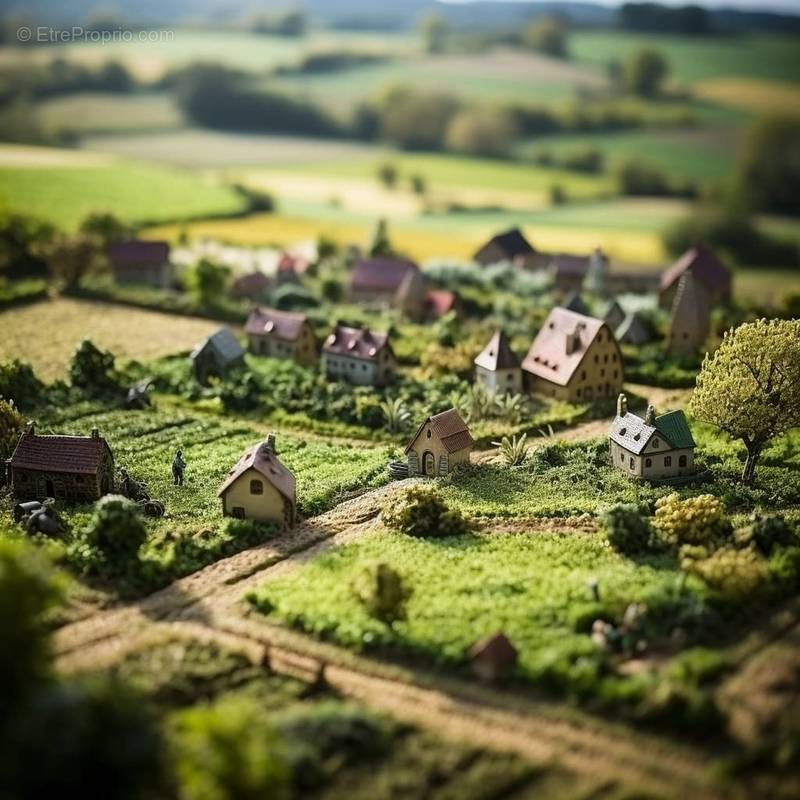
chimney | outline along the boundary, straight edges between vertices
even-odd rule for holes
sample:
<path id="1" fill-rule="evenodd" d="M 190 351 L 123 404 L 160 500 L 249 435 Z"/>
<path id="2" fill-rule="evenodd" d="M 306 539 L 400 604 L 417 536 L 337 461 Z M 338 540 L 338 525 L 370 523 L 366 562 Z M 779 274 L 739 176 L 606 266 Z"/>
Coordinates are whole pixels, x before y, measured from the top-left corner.
<path id="1" fill-rule="evenodd" d="M 624 417 L 627 413 L 627 398 L 624 393 L 620 393 L 618 397 L 617 404 L 617 416 Z"/>
<path id="2" fill-rule="evenodd" d="M 577 325 L 573 332 L 566 334 L 566 355 L 570 355 L 580 349 L 581 342 L 579 325 Z"/>
<path id="3" fill-rule="evenodd" d="M 93 427 L 91 431 L 91 438 L 94 439 L 98 439 L 100 438 L 99 434 L 99 430 L 97 427 Z"/>
<path id="4" fill-rule="evenodd" d="M 655 425 L 655 409 L 653 405 L 648 405 L 645 417 L 645 423 L 651 427 Z"/>
<path id="5" fill-rule="evenodd" d="M 274 455 L 276 451 L 275 448 L 275 433 L 270 433 L 267 437 L 264 444 L 264 449 L 268 452 Z"/>

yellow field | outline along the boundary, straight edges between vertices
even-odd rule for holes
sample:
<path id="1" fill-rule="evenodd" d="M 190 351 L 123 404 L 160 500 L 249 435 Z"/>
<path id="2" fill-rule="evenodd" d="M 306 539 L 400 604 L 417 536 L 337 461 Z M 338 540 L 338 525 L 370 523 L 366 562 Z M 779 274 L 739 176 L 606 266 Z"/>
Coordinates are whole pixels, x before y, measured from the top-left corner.
<path id="1" fill-rule="evenodd" d="M 763 112 L 776 112 L 800 115 L 800 87 L 793 84 L 786 84 L 774 81 L 743 78 L 720 78 L 699 83 L 692 89 L 698 97 L 731 107 L 748 111 Z"/>
<path id="2" fill-rule="evenodd" d="M 4 334 L 0 339 L 0 362 L 15 358 L 30 362 L 40 377 L 51 380 L 65 377 L 70 359 L 79 343 L 88 336 L 99 347 L 110 350 L 120 357 L 143 360 L 190 349 L 198 342 L 219 328 L 220 324 L 212 321 L 178 316 L 108 304 L 61 298 L 0 312 L 0 327 Z"/>
<path id="3" fill-rule="evenodd" d="M 344 223 L 337 220 L 311 219 L 281 214 L 261 214 L 244 218 L 200 221 L 181 225 L 158 226 L 147 230 L 144 235 L 176 241 L 183 231 L 191 238 L 218 238 L 229 243 L 248 246 L 265 245 L 286 246 L 314 239 L 323 234 L 342 245 L 356 244 L 363 247 L 368 243 L 372 229 L 371 223 L 352 222 Z M 524 231 L 536 248 L 553 252 L 587 253 L 597 246 L 603 247 L 612 259 L 633 264 L 663 265 L 664 254 L 658 234 L 645 231 L 624 231 L 600 228 L 568 229 L 562 226 L 527 225 Z M 485 224 L 460 225 L 446 231 L 429 229 L 420 224 L 398 224 L 391 226 L 392 240 L 396 248 L 421 261 L 440 258 L 468 259 L 483 242 L 497 230 Z"/>

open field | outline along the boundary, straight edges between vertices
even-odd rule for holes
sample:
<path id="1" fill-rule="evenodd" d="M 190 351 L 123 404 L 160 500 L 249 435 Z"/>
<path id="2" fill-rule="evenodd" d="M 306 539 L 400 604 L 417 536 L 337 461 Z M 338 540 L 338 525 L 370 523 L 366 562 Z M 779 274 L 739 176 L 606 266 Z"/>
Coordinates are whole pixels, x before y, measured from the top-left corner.
<path id="1" fill-rule="evenodd" d="M 67 130 L 83 135 L 93 133 L 119 133 L 133 131 L 163 131 L 179 127 L 183 124 L 183 118 L 170 95 L 155 93 L 136 93 L 128 94 L 87 92 L 52 98 L 38 103 L 36 109 L 39 120 L 46 130 Z"/>
<path id="2" fill-rule="evenodd" d="M 0 362 L 19 357 L 31 363 L 38 375 L 47 380 L 64 378 L 68 372 L 69 361 L 80 342 L 88 337 L 99 347 L 110 350 L 123 359 L 147 360 L 168 354 L 187 350 L 218 329 L 221 324 L 208 320 L 175 316 L 139 309 L 67 298 L 59 298 L 0 313 L 3 335 L 0 339 Z"/>
<path id="3" fill-rule="evenodd" d="M 696 96 L 712 102 L 754 113 L 779 113 L 800 114 L 800 86 L 786 82 L 764 80 L 752 78 L 718 78 L 702 82 L 693 89 Z"/>
<path id="4" fill-rule="evenodd" d="M 10 160 L 3 157 L 4 145 L 0 150 L 0 210 L 11 210 L 43 218 L 65 228 L 73 228 L 89 213 L 95 211 L 110 211 L 132 222 L 154 221 L 233 213 L 242 210 L 243 202 L 230 188 L 202 179 L 194 174 L 152 164 L 105 159 L 102 163 L 87 163 L 87 153 L 80 151 L 55 151 L 63 162 L 54 167 L 50 149 L 11 147 Z"/>

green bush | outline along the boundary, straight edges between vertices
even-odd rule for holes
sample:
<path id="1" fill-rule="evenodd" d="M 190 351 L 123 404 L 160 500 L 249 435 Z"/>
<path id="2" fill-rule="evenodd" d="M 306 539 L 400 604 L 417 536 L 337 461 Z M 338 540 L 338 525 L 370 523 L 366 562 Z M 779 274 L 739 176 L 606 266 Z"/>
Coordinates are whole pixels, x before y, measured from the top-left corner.
<path id="1" fill-rule="evenodd" d="M 5 461 L 13 451 L 25 426 L 25 419 L 18 411 L 12 401 L 8 401 L 0 394 L 0 487 L 5 483 Z"/>
<path id="2" fill-rule="evenodd" d="M 23 410 L 34 407 L 44 388 L 43 384 L 36 376 L 30 364 L 15 359 L 0 365 L 0 395 L 15 402 L 16 406 Z"/>
<path id="3" fill-rule="evenodd" d="M 172 740 L 181 797 L 187 800 L 255 800 L 268 797 L 272 800 L 284 800 L 290 797 L 290 776 L 283 741 L 261 709 L 242 698 L 229 698 L 208 706 L 199 706 L 179 713 L 173 727 Z"/>
<path id="4" fill-rule="evenodd" d="M 640 554 L 647 551 L 650 547 L 653 533 L 649 520 L 642 516 L 637 506 L 633 504 L 617 504 L 604 511 L 601 515 L 600 522 L 612 547 L 619 552 L 628 555 Z"/>
<path id="5" fill-rule="evenodd" d="M 782 515 L 766 515 L 754 514 L 751 523 L 744 528 L 736 530 L 736 542 L 745 545 L 753 543 L 763 555 L 770 556 L 776 548 L 780 548 L 800 545 L 800 539 L 794 526 L 788 522 Z"/>
<path id="6" fill-rule="evenodd" d="M 394 499 L 383 508 L 382 519 L 387 528 L 411 536 L 423 538 L 438 538 L 462 535 L 471 531 L 471 526 L 468 520 L 457 511 L 449 508 L 435 486 L 416 485 L 409 488 L 399 497 Z"/>
<path id="7" fill-rule="evenodd" d="M 120 390 L 120 385 L 114 371 L 115 357 L 111 352 L 101 350 L 88 340 L 83 340 L 75 352 L 70 363 L 70 378 L 72 385 L 81 389 L 90 394 L 100 395 Z"/>
<path id="8" fill-rule="evenodd" d="M 730 547 L 722 547 L 709 554 L 702 546 L 681 549 L 681 567 L 687 572 L 700 578 L 708 587 L 717 592 L 725 598 L 739 602 L 756 595 L 769 582 L 770 574 L 768 562 L 753 549 L 737 549 Z"/>
<path id="9" fill-rule="evenodd" d="M 729 535 L 731 530 L 730 523 L 725 516 L 723 504 L 717 497 L 707 494 L 681 499 L 677 492 L 656 500 L 656 512 L 652 523 L 665 541 L 674 546 L 686 544 L 697 545 L 708 545 L 717 543 Z"/>
<path id="10" fill-rule="evenodd" d="M 402 576 L 386 563 L 378 562 L 366 566 L 358 576 L 354 582 L 353 590 L 359 601 L 363 604 L 369 615 L 389 625 L 405 616 L 405 603 L 411 593 L 404 584 Z"/>
<path id="11" fill-rule="evenodd" d="M 131 501 L 119 495 L 106 495 L 95 504 L 94 511 L 89 523 L 84 532 L 85 539 L 89 545 L 96 547 L 107 556 L 112 566 L 119 561 L 125 562 L 136 557 L 140 548 L 146 539 L 146 528 L 137 506 Z"/>

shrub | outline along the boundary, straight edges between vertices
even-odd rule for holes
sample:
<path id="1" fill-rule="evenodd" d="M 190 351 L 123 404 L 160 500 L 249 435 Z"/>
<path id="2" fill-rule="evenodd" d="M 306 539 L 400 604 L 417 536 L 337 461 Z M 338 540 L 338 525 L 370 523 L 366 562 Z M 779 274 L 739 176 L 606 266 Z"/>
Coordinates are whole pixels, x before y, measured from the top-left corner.
<path id="1" fill-rule="evenodd" d="M 230 798 L 249 798 L 268 797 L 274 800 L 281 800 L 289 797 L 290 774 L 286 762 L 281 739 L 261 709 L 242 699 L 229 698 L 209 706 L 199 706 L 183 712 L 177 717 L 173 735 L 176 770 L 181 789 L 180 795 L 187 800 L 226 800 Z"/>
<path id="2" fill-rule="evenodd" d="M 21 433 L 24 429 L 25 421 L 14 405 L 13 401 L 8 401 L 0 394 L 0 465 L 4 465 L 0 472 L 0 486 L 4 485 L 5 472 L 4 468 L 5 460 L 12 454 Z"/>
<path id="3" fill-rule="evenodd" d="M 605 531 L 611 546 L 617 551 L 626 555 L 638 554 L 647 551 L 652 541 L 652 530 L 649 520 L 641 515 L 636 505 L 632 504 L 617 504 L 604 511 L 600 518 L 601 525 Z"/>
<path id="4" fill-rule="evenodd" d="M 737 549 L 730 547 L 723 547 L 708 555 L 701 552 L 704 548 L 685 548 L 681 554 L 681 566 L 685 571 L 702 579 L 706 585 L 730 599 L 741 600 L 753 595 L 768 582 L 770 575 L 767 561 L 753 549 Z"/>
<path id="5" fill-rule="evenodd" d="M 526 443 L 527 434 L 523 433 L 519 439 L 515 434 L 511 439 L 507 436 L 503 436 L 500 442 L 492 442 L 493 445 L 499 447 L 499 454 L 504 463 L 509 466 L 519 466 L 526 460 L 528 453 L 528 447 Z"/>
<path id="6" fill-rule="evenodd" d="M 736 542 L 746 545 L 752 543 L 765 556 L 771 555 L 776 548 L 798 545 L 800 541 L 794 528 L 780 515 L 770 515 L 762 516 L 758 514 L 754 514 L 750 525 L 742 529 L 736 531 Z"/>
<path id="7" fill-rule="evenodd" d="M 681 500 L 677 492 L 658 499 L 653 524 L 664 539 L 674 546 L 685 544 L 710 544 L 730 533 L 730 524 L 724 515 L 724 508 L 722 502 L 712 495 L 706 494 Z"/>
<path id="8" fill-rule="evenodd" d="M 101 350 L 88 340 L 84 340 L 79 346 L 73 356 L 70 365 L 70 378 L 72 385 L 81 389 L 90 394 L 102 394 L 120 389 L 114 371 L 115 357 L 111 352 Z"/>
<path id="9" fill-rule="evenodd" d="M 363 604 L 369 615 L 389 625 L 395 621 L 405 617 L 405 604 L 410 594 L 410 590 L 405 586 L 401 575 L 386 563 L 379 562 L 367 566 L 357 578 L 352 589 L 359 601 Z"/>
<path id="10" fill-rule="evenodd" d="M 146 538 L 146 529 L 137 506 L 131 501 L 119 495 L 106 495 L 95 504 L 94 512 L 84 533 L 87 543 L 96 547 L 113 560 L 118 559 L 125 561 L 135 557 Z"/>
<path id="11" fill-rule="evenodd" d="M 771 577 L 781 593 L 790 594 L 797 591 L 800 586 L 800 546 L 792 546 L 778 549 L 769 561 L 769 569 Z"/>
<path id="12" fill-rule="evenodd" d="M 453 117 L 446 130 L 445 143 L 447 150 L 472 155 L 504 158 L 509 156 L 516 135 L 516 131 L 512 117 L 508 113 L 496 111 L 493 113 L 484 108 L 463 109 Z"/>
<path id="13" fill-rule="evenodd" d="M 14 401 L 18 408 L 26 409 L 34 406 L 44 386 L 36 376 L 30 365 L 16 359 L 0 365 L 0 395 Z"/>
<path id="14" fill-rule="evenodd" d="M 411 536 L 425 538 L 438 538 L 465 534 L 472 530 L 469 522 L 461 513 L 448 507 L 435 486 L 416 485 L 406 489 L 401 497 L 393 500 L 383 508 L 382 519 L 387 528 Z"/>

